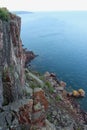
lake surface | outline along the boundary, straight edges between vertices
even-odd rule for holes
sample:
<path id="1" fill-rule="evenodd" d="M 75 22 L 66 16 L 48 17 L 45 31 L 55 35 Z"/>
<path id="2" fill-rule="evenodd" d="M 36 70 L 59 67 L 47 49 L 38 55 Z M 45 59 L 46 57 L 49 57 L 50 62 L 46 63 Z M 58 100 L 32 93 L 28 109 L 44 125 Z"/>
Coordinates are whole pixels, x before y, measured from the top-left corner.
<path id="1" fill-rule="evenodd" d="M 20 15 L 22 19 L 22 26 L 21 35 L 24 46 L 30 50 L 32 50 L 37 54 L 39 55 L 36 59 L 31 62 L 32 67 L 42 73 L 46 72 L 47 71 L 56 73 L 59 79 L 64 81 L 67 83 L 67 87 L 68 89 L 71 85 L 73 89 L 77 89 L 82 88 L 86 91 L 86 97 L 81 99 L 79 99 L 82 109 L 86 110 L 87 112 L 87 12 L 82 11 L 84 12 L 38 12 L 26 14 L 20 14 Z"/>

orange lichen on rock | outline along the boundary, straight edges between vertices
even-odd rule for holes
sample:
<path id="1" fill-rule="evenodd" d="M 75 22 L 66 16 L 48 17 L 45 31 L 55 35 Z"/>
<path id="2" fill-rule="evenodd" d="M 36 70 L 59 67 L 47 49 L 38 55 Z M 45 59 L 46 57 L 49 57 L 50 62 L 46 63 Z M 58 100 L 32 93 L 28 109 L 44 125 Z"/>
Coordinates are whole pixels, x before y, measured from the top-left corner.
<path id="1" fill-rule="evenodd" d="M 33 103 L 33 100 L 32 100 L 30 101 L 28 102 L 30 103 L 23 105 L 25 106 L 20 107 L 19 110 L 18 115 L 18 119 L 20 124 L 31 124 L 32 121 L 31 116 Z"/>
<path id="2" fill-rule="evenodd" d="M 39 88 L 36 88 L 34 91 L 33 97 L 35 98 L 31 99 L 31 101 L 28 101 L 30 102 L 20 107 L 18 113 L 17 112 L 18 118 L 18 120 L 20 124 L 32 126 L 32 125 L 34 126 L 41 127 L 45 126 L 46 114 L 46 113 L 48 106 L 48 102 L 45 96 L 45 94 L 43 90 Z"/>
<path id="3" fill-rule="evenodd" d="M 34 92 L 34 96 L 35 102 L 39 102 L 43 105 L 45 110 L 47 110 L 48 106 L 48 102 L 45 96 L 45 94 L 43 90 L 39 90 L 41 91 Z"/>

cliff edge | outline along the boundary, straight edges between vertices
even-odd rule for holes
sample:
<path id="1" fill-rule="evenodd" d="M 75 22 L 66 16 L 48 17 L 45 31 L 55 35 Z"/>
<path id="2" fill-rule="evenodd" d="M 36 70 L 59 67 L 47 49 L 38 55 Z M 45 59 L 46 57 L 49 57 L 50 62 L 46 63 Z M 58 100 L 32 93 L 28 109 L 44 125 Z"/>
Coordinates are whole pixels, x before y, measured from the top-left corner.
<path id="1" fill-rule="evenodd" d="M 22 44 L 20 36 L 21 26 L 21 18 L 15 15 L 8 12 L 9 18 L 8 20 L 3 20 L 1 17 L 0 22 L 0 105 L 5 104 L 9 104 L 9 103 L 19 99 L 20 97 L 21 99 L 23 95 L 22 90 L 24 86 L 24 73 L 25 59 L 25 55 L 23 51 Z"/>
<path id="2" fill-rule="evenodd" d="M 45 73 L 45 75 L 41 75 L 37 72 L 33 72 L 29 70 L 25 67 L 28 62 L 36 56 L 32 53 L 34 52 L 27 51 L 23 47 L 22 42 L 20 37 L 21 27 L 21 18 L 18 16 L 9 12 L 6 8 L 0 8 L 0 130 L 87 130 L 87 113 L 83 113 L 82 115 L 80 109 L 73 104 L 71 103 L 72 99 L 68 99 L 67 94 L 65 90 L 66 83 L 57 79 L 56 75 L 53 73 L 50 74 L 49 72 Z"/>
<path id="3" fill-rule="evenodd" d="M 40 125 L 40 128 L 45 125 L 46 114 L 45 113 L 47 109 L 48 103 L 47 99 L 46 99 L 44 91 L 41 89 L 32 90 L 28 88 L 26 84 L 27 84 L 25 80 L 26 79 L 25 70 L 25 66 L 28 62 L 29 61 L 35 57 L 34 53 L 31 51 L 25 51 L 27 50 L 23 48 L 22 42 L 20 37 L 21 25 L 21 18 L 18 16 L 9 12 L 6 8 L 0 8 L 0 130 L 20 130 L 25 129 L 27 130 L 32 129 L 32 130 L 36 127 L 38 128 Z M 34 102 L 38 102 L 33 99 L 38 98 L 39 96 L 40 99 L 38 99 L 39 101 L 40 109 L 34 108 L 36 106 L 34 103 Z M 31 95 L 31 98 L 30 96 L 26 97 L 26 94 L 28 90 L 30 93 L 30 90 L 33 91 Z M 43 98 L 41 100 L 40 96 Z"/>

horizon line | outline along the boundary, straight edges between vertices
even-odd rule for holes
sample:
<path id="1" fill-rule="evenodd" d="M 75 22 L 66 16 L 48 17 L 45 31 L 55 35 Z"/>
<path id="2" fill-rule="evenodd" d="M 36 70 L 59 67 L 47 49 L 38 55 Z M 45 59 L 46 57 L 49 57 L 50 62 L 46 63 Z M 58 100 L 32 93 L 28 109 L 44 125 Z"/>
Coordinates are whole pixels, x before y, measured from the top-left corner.
<path id="1" fill-rule="evenodd" d="M 68 12 L 66 11 L 72 12 L 76 12 L 83 11 L 87 11 L 87 10 L 31 10 L 33 11 L 29 10 L 23 10 L 19 9 L 21 10 L 10 10 L 8 11 L 15 12 L 13 11 L 18 11 L 31 12 Z"/>

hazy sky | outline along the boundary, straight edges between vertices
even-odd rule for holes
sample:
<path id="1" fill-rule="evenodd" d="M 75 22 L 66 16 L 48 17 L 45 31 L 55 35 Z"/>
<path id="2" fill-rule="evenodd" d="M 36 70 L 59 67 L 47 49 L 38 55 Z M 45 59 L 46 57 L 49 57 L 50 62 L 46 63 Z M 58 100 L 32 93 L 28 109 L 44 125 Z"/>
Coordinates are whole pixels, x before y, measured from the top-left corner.
<path id="1" fill-rule="evenodd" d="M 37 11 L 47 11 L 51 10 L 49 11 L 58 10 L 87 10 L 87 0 L 0 0 L 0 7 L 4 7 L 3 6 L 8 8 L 10 10 L 22 10 Z"/>

